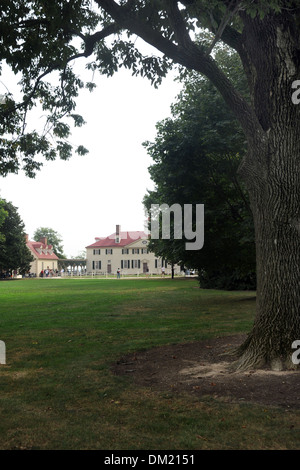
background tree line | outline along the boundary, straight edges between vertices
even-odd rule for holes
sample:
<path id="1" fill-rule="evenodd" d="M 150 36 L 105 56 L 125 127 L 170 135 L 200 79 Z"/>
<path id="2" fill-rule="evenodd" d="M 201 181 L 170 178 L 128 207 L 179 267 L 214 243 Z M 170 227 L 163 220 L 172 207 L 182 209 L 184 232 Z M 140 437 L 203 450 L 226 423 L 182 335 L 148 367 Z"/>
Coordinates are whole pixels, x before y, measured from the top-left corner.
<path id="1" fill-rule="evenodd" d="M 5 277 L 17 272 L 23 275 L 30 271 L 31 263 L 34 259 L 26 244 L 26 239 L 25 226 L 18 212 L 18 209 L 10 202 L 0 198 L 0 277 Z M 34 232 L 34 241 L 38 241 L 43 237 L 47 237 L 47 244 L 52 245 L 55 253 L 60 259 L 65 258 L 63 251 L 62 240 L 59 234 L 51 228 L 41 227 Z"/>
<path id="2" fill-rule="evenodd" d="M 1 278 L 11 274 L 17 270 L 20 274 L 24 274 L 30 270 L 30 265 L 33 260 L 34 259 L 26 245 L 25 231 L 25 227 L 16 207 L 11 203 L 1 198 L 0 203 L 0 272 Z"/>

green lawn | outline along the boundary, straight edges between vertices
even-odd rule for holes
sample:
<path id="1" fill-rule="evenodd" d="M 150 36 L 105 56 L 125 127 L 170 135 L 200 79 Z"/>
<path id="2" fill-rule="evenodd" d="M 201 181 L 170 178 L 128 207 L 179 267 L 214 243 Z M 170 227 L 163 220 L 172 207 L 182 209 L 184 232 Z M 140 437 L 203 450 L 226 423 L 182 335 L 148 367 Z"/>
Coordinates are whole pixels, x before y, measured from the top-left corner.
<path id="1" fill-rule="evenodd" d="M 196 281 L 191 279 L 124 279 L 118 280 L 100 279 L 30 279 L 0 282 L 0 340 L 5 341 L 7 365 L 0 365 L 0 449 L 109 449 L 113 450 L 158 449 L 192 450 L 201 449 L 296 449 L 299 444 L 294 427 L 295 419 L 299 420 L 300 412 L 287 413 L 281 409 L 246 405 L 234 405 L 208 398 L 200 401 L 191 395 L 153 392 L 149 389 L 136 389 L 128 378 L 114 376 L 110 371 L 110 364 L 125 353 L 164 344 L 195 341 L 216 336 L 248 331 L 252 324 L 255 310 L 254 293 L 199 290 Z"/>

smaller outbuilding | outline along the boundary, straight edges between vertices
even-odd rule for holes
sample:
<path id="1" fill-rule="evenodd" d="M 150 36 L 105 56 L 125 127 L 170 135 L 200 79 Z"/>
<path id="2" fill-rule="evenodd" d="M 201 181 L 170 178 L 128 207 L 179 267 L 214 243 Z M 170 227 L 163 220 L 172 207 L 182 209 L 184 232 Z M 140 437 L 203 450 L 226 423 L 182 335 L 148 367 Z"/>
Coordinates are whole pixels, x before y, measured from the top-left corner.
<path id="1" fill-rule="evenodd" d="M 46 277 L 56 275 L 58 271 L 58 261 L 59 259 L 53 250 L 53 246 L 47 244 L 47 238 L 45 237 L 41 238 L 40 241 L 31 241 L 28 239 L 28 235 L 26 235 L 26 244 L 34 258 L 34 260 L 31 264 L 30 273 L 31 275 L 40 276 Z"/>

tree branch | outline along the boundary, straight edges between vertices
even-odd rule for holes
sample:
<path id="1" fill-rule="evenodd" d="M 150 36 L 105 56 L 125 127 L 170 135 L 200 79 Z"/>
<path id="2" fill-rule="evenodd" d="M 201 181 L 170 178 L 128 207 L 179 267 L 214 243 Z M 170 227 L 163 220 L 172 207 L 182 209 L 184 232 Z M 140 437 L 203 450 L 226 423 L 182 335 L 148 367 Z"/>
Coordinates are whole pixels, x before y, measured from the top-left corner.
<path id="1" fill-rule="evenodd" d="M 169 19 L 174 30 L 175 36 L 178 44 L 184 47 L 190 45 L 192 42 L 185 23 L 181 13 L 178 7 L 178 4 L 176 0 L 165 0 L 167 11 L 169 15 Z"/>
<path id="2" fill-rule="evenodd" d="M 222 19 L 219 26 L 218 30 L 216 33 L 215 37 L 206 53 L 208 55 L 211 53 L 215 45 L 221 38 L 224 32 L 230 21 L 237 12 L 239 9 L 241 0 L 231 0 L 230 4 L 228 5 L 226 14 L 225 15 Z M 234 5 L 235 1 L 237 3 L 234 7 Z M 231 10 L 232 5 L 234 8 Z"/>
<path id="3" fill-rule="evenodd" d="M 240 54 L 241 54 L 242 48 L 241 49 L 242 43 L 241 41 L 242 35 L 232 27 L 228 25 L 224 28 L 224 30 L 220 38 L 223 42 Z"/>
<path id="4" fill-rule="evenodd" d="M 177 45 L 165 37 L 155 29 L 152 28 L 147 21 L 143 21 L 135 12 L 131 12 L 126 6 L 122 7 L 113 0 L 96 0 L 96 3 L 108 13 L 122 29 L 126 29 L 135 34 L 160 51 L 175 62 L 204 75 L 210 80 L 219 91 L 227 104 L 234 113 L 241 125 L 247 137 L 261 139 L 264 137 L 264 133 L 254 111 L 243 97 L 239 94 L 230 81 L 219 67 L 212 57 L 206 55 L 204 50 L 191 40 L 187 40 L 186 33 L 181 44 Z M 182 31 L 182 24 L 180 24 L 178 16 L 173 16 L 173 20 L 177 19 L 177 33 L 179 33 L 178 28 Z M 177 15 L 174 9 L 173 14 Z"/>
<path id="5" fill-rule="evenodd" d="M 92 54 L 93 50 L 94 47 L 96 43 L 112 34 L 117 33 L 120 29 L 120 28 L 116 23 L 112 23 L 114 24 L 109 25 L 102 30 L 97 32 L 92 35 L 86 36 L 84 38 L 85 46 L 85 50 L 84 54 L 86 58 L 87 57 Z"/>
<path id="6" fill-rule="evenodd" d="M 104 9 L 115 21 L 119 25 L 120 29 L 126 29 L 140 37 L 155 48 L 159 50 L 172 59 L 174 58 L 177 52 L 177 46 L 171 41 L 164 37 L 157 31 L 151 28 L 147 22 L 140 19 L 134 12 L 130 11 L 127 4 L 123 7 L 119 6 L 114 0 L 95 0 L 99 7 Z"/>
<path id="7" fill-rule="evenodd" d="M 112 34 L 117 32 L 119 29 L 116 24 L 112 24 L 97 32 L 92 35 L 86 36 L 79 32 L 69 30 L 73 33 L 77 35 L 82 38 L 85 44 L 85 48 L 84 52 L 75 54 L 71 56 L 66 60 L 64 64 L 64 69 L 68 63 L 72 61 L 82 57 L 86 57 L 90 56 L 93 52 L 94 45 L 99 41 Z M 36 93 L 38 86 L 42 79 L 53 71 L 61 68 L 61 63 L 54 62 L 51 66 L 47 68 L 44 72 L 40 74 L 36 80 L 32 90 L 31 91 L 24 101 L 2 112 L 2 116 L 6 116 L 18 110 L 24 108 L 26 112 L 27 106 Z"/>
<path id="8" fill-rule="evenodd" d="M 47 27 L 50 23 L 49 20 L 45 19 L 27 19 L 29 20 L 25 20 L 21 21 L 18 23 L 11 24 L 12 27 L 17 28 L 23 28 L 34 27 L 42 25 L 46 25 Z"/>

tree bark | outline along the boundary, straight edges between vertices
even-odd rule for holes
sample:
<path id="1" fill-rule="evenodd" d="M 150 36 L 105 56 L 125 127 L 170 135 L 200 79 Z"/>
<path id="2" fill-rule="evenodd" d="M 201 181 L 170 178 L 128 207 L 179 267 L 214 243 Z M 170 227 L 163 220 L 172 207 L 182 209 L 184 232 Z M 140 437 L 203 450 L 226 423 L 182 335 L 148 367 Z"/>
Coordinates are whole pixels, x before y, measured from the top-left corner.
<path id="1" fill-rule="evenodd" d="M 281 15 L 280 21 L 274 15 L 263 20 L 245 21 L 244 42 L 249 55 L 245 58 L 248 64 L 249 79 L 255 111 L 265 133 L 265 139 L 257 142 L 248 135 L 249 153 L 241 168 L 241 172 L 248 187 L 254 220 L 256 237 L 257 283 L 257 310 L 253 328 L 245 343 L 240 348 L 241 357 L 238 364 L 239 368 L 259 367 L 268 363 L 274 370 L 292 366 L 292 343 L 300 338 L 300 138 L 300 108 L 292 102 L 292 82 L 300 77 L 299 61 L 297 57 L 298 39 L 293 33 L 293 25 L 289 23 L 288 15 Z"/>
<path id="2" fill-rule="evenodd" d="M 272 368 L 281 369 L 285 366 L 291 366 L 292 346 L 293 341 L 300 339 L 300 295 L 299 291 L 300 269 L 300 263 L 299 170 L 290 168 L 289 173 L 285 170 L 284 174 L 280 174 L 280 170 L 264 181 L 257 181 L 250 191 L 251 204 L 254 218 L 256 238 L 257 294 L 257 300 L 256 317 L 252 331 L 240 350 L 241 358 L 238 364 L 239 368 L 259 367 L 266 364 L 270 364 Z M 292 143 L 286 140 L 284 147 L 293 147 Z M 284 157 L 292 150 L 285 148 Z M 290 188 L 285 183 L 285 177 L 290 181 Z M 291 182 L 298 180 L 298 185 Z M 300 155 L 299 150 L 296 155 Z"/>

